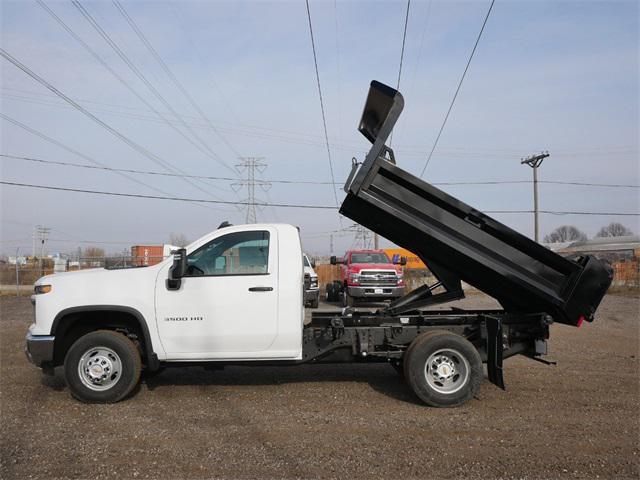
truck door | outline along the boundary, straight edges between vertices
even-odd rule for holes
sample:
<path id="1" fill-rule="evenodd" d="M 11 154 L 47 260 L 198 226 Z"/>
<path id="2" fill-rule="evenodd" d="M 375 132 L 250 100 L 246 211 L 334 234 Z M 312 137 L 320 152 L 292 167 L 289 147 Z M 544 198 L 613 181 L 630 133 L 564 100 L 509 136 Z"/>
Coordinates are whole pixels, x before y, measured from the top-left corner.
<path id="1" fill-rule="evenodd" d="M 187 254 L 187 275 L 183 278 L 179 290 L 167 290 L 166 283 L 169 265 L 160 271 L 156 286 L 156 318 L 160 339 L 169 359 L 246 358 L 257 357 L 259 352 L 267 351 L 276 338 L 278 331 L 278 242 L 276 229 L 266 228 L 222 233 Z"/>

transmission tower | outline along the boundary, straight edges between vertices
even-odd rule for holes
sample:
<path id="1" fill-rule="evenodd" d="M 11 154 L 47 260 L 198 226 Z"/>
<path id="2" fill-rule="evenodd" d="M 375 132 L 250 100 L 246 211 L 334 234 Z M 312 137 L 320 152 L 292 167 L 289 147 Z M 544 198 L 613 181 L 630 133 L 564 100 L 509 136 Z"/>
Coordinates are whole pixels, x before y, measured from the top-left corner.
<path id="1" fill-rule="evenodd" d="M 355 241 L 356 245 L 360 245 L 362 249 L 371 249 L 371 231 L 370 231 L 364 227 L 358 225 L 356 228 L 356 234 Z"/>
<path id="2" fill-rule="evenodd" d="M 247 198 L 241 201 L 246 204 L 246 223 L 256 223 L 257 218 L 256 211 L 256 207 L 260 208 L 265 202 L 261 200 L 257 200 L 255 194 L 256 186 L 260 187 L 265 192 L 269 190 L 271 186 L 270 182 L 256 178 L 256 171 L 260 174 L 266 170 L 267 165 L 264 161 L 264 157 L 240 157 L 240 163 L 235 166 L 240 175 L 246 172 L 246 178 L 232 184 L 232 188 L 237 191 L 247 186 Z"/>

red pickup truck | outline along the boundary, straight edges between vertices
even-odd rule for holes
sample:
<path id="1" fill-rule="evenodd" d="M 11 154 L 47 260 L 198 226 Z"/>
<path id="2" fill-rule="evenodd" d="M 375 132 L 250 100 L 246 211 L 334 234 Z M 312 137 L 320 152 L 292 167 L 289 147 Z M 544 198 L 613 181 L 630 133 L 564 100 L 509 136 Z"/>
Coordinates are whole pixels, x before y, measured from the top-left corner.
<path id="1" fill-rule="evenodd" d="M 387 300 L 393 300 L 404 295 L 405 287 L 402 266 L 406 264 L 406 258 L 402 257 L 393 263 L 383 250 L 349 250 L 343 258 L 331 257 L 331 265 L 341 264 L 340 279 L 326 285 L 326 295 L 327 301 L 342 301 L 343 306 L 355 306 L 356 302 L 362 300 L 380 301 Z"/>

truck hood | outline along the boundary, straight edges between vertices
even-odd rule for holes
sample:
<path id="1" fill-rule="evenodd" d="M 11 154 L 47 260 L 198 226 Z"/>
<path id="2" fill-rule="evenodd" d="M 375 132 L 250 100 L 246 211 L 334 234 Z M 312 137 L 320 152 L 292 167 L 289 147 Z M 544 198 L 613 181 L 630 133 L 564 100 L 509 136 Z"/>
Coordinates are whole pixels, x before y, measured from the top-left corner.
<path id="1" fill-rule="evenodd" d="M 94 268 L 75 271 L 56 273 L 39 278 L 34 285 L 51 284 L 56 292 L 56 286 L 63 286 L 65 289 L 70 288 L 91 288 L 121 284 L 130 284 L 135 285 L 135 282 L 143 279 L 154 279 L 162 263 L 156 265 L 145 267 L 126 269 L 116 269 Z"/>
<path id="2" fill-rule="evenodd" d="M 358 273 L 363 270 L 383 270 L 394 271 L 398 274 L 402 273 L 402 268 L 392 264 L 362 263 L 364 264 L 351 264 L 348 268 L 350 273 Z"/>

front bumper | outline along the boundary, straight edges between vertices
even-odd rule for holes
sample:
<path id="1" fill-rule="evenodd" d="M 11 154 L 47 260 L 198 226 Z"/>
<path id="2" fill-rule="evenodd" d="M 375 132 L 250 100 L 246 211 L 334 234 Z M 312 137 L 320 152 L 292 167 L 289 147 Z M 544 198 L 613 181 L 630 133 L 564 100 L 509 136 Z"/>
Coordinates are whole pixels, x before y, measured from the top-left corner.
<path id="1" fill-rule="evenodd" d="M 319 299 L 319 294 L 320 292 L 318 287 L 317 289 L 313 289 L 305 290 L 304 299 L 305 304 L 307 304 L 317 299 Z"/>
<path id="2" fill-rule="evenodd" d="M 53 361 L 54 345 L 55 336 L 33 335 L 29 332 L 26 336 L 25 352 L 29 361 L 38 367 L 44 368 L 52 364 Z"/>
<path id="3" fill-rule="evenodd" d="M 381 287 L 369 286 L 348 286 L 348 295 L 355 298 L 398 298 L 404 295 L 405 286 L 400 286 L 393 287 L 385 286 Z"/>

